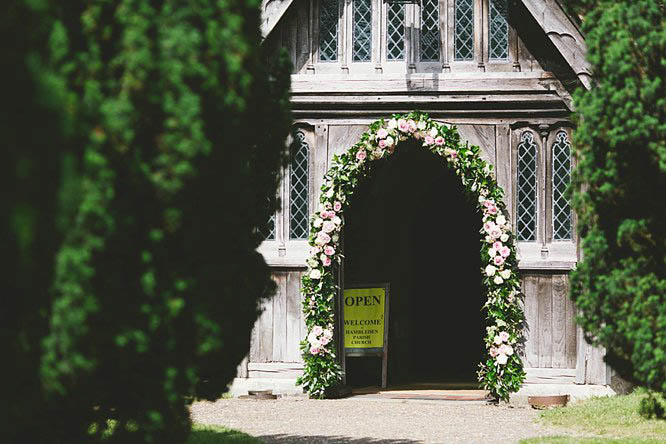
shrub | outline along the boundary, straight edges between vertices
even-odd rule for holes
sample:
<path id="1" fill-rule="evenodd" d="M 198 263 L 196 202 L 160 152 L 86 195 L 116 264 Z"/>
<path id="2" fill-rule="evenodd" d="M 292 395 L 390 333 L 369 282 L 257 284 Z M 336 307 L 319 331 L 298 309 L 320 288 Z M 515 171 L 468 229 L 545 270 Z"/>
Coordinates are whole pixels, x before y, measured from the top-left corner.
<path id="1" fill-rule="evenodd" d="M 593 69 L 596 82 L 589 91 L 579 91 L 575 98 L 579 118 L 575 138 L 578 164 L 573 195 L 582 242 L 583 260 L 572 275 L 571 295 L 581 314 L 579 321 L 591 342 L 607 348 L 607 362 L 625 378 L 660 392 L 666 392 L 666 202 L 662 193 L 666 188 L 666 95 L 665 80 L 666 29 L 664 25 L 664 3 L 658 0 L 619 1 L 602 0 L 577 2 L 586 12 L 583 23 L 588 49 L 588 57 Z"/>

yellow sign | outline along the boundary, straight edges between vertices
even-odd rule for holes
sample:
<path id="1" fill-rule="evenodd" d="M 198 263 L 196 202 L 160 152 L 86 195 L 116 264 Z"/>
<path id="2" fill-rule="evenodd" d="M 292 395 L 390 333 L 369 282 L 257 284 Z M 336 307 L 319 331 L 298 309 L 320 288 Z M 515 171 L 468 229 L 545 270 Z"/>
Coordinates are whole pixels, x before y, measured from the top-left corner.
<path id="1" fill-rule="evenodd" d="M 384 332 L 386 289 L 381 288 L 357 288 L 344 290 L 344 344 L 346 349 L 382 348 L 384 344 Z"/>

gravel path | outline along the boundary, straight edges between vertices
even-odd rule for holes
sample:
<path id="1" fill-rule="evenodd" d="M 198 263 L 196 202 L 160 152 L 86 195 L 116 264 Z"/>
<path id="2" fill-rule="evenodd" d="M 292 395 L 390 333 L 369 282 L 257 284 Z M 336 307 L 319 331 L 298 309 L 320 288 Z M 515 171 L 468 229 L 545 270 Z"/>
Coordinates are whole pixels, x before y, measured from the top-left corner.
<path id="1" fill-rule="evenodd" d="M 417 442 L 440 443 L 515 443 L 524 438 L 557 434 L 562 435 L 561 431 L 550 430 L 534 422 L 539 412 L 532 409 L 459 402 L 375 400 L 356 400 L 352 399 L 319 401 L 297 398 L 285 398 L 275 401 L 266 401 L 226 399 L 215 402 L 198 402 L 191 407 L 193 421 L 198 423 L 221 425 L 242 431 L 259 438 L 266 443 L 413 443 Z"/>

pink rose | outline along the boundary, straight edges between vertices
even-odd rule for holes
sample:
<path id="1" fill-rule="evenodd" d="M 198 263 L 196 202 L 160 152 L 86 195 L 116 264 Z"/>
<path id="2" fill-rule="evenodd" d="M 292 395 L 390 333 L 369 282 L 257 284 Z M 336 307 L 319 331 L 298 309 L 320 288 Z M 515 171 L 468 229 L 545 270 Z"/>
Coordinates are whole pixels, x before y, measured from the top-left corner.
<path id="1" fill-rule="evenodd" d="M 332 262 L 331 258 L 329 256 L 325 256 L 325 254 L 323 258 L 322 256 L 322 264 L 325 266 L 330 266 Z"/>
<path id="2" fill-rule="evenodd" d="M 500 251 L 500 255 L 505 258 L 509 256 L 511 252 L 509 248 L 506 246 L 504 246 Z"/>
<path id="3" fill-rule="evenodd" d="M 417 126 L 415 121 L 410 119 L 407 123 L 408 123 L 408 129 L 410 133 L 416 132 Z"/>
<path id="4" fill-rule="evenodd" d="M 324 245 L 330 242 L 331 238 L 328 234 L 322 231 L 320 231 L 317 236 L 315 240 L 315 243 L 319 245 Z"/>
<path id="5" fill-rule="evenodd" d="M 322 336 L 322 338 L 320 340 L 321 344 L 325 346 L 326 345 L 330 342 L 330 338 L 329 338 L 326 336 Z"/>
<path id="6" fill-rule="evenodd" d="M 313 347 L 310 348 L 310 353 L 314 355 L 316 355 L 320 353 L 321 351 L 320 347 L 311 346 Z"/>
<path id="7" fill-rule="evenodd" d="M 317 325 L 315 325 L 312 329 L 311 333 L 315 336 L 317 336 L 323 333 L 323 329 L 321 326 Z"/>
<path id="8" fill-rule="evenodd" d="M 324 247 L 324 254 L 328 256 L 335 254 L 335 249 L 331 246 L 328 245 Z"/>
<path id="9" fill-rule="evenodd" d="M 341 202 L 337 201 L 336 201 L 333 206 L 334 211 L 338 212 L 342 209 L 342 205 Z"/>
<path id="10" fill-rule="evenodd" d="M 504 331 L 503 331 L 499 333 L 499 336 L 502 342 L 507 342 L 510 336 L 508 332 Z"/>
<path id="11" fill-rule="evenodd" d="M 502 233 L 500 228 L 496 226 L 493 226 L 490 231 L 489 234 L 493 239 L 496 239 L 500 237 Z"/>
<path id="12" fill-rule="evenodd" d="M 498 251 L 502 249 L 503 246 L 501 242 L 499 241 L 495 241 L 493 244 L 493 249 L 498 250 Z"/>
<path id="13" fill-rule="evenodd" d="M 451 150 L 449 154 L 452 159 L 456 159 L 458 156 L 458 152 L 454 150 Z"/>
<path id="14" fill-rule="evenodd" d="M 484 223 L 483 227 L 485 232 L 489 233 L 495 228 L 495 224 L 493 222 L 489 221 L 489 222 Z"/>
<path id="15" fill-rule="evenodd" d="M 425 143 L 426 145 L 430 145 L 434 144 L 434 138 L 429 135 L 428 134 L 425 138 Z"/>
<path id="16" fill-rule="evenodd" d="M 487 213 L 492 214 L 490 215 L 494 215 L 496 214 L 498 210 L 496 206 L 492 206 L 487 208 Z"/>
<path id="17" fill-rule="evenodd" d="M 444 138 L 441 136 L 437 136 L 434 141 L 436 145 L 440 146 L 444 145 Z"/>
<path id="18" fill-rule="evenodd" d="M 503 355 L 511 356 L 513 353 L 513 349 L 510 345 L 506 344 L 504 344 L 500 346 L 499 350 L 500 354 L 505 354 Z"/>
<path id="19" fill-rule="evenodd" d="M 382 139 L 387 137 L 388 135 L 388 131 L 384 128 L 380 128 L 377 133 L 377 136 Z"/>
<path id="20" fill-rule="evenodd" d="M 494 358 L 500 353 L 496 347 L 491 347 L 489 351 L 490 356 Z"/>
<path id="21" fill-rule="evenodd" d="M 385 139 L 381 139 L 380 141 L 379 139 L 378 145 L 381 149 L 385 149 L 387 147 L 387 143 Z"/>
<path id="22" fill-rule="evenodd" d="M 323 223 L 322 230 L 323 231 L 326 233 L 330 233 L 334 231 L 336 227 L 335 223 L 332 221 L 328 220 Z"/>
<path id="23" fill-rule="evenodd" d="M 356 159 L 360 161 L 362 161 L 366 159 L 367 155 L 366 151 L 364 150 L 359 150 L 356 155 Z"/>
<path id="24" fill-rule="evenodd" d="M 399 119 L 398 122 L 398 129 L 403 132 L 408 132 L 409 130 L 409 125 L 407 121 L 403 119 Z"/>
<path id="25" fill-rule="evenodd" d="M 500 256 L 495 256 L 493 260 L 495 265 L 497 266 L 501 266 L 504 262 L 504 258 Z"/>

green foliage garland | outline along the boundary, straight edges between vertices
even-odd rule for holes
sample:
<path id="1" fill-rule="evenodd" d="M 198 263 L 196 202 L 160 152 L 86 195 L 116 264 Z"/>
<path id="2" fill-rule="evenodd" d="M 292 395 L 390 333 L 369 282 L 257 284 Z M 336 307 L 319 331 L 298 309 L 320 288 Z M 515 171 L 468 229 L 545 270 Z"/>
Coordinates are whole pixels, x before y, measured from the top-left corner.
<path id="1" fill-rule="evenodd" d="M 341 217 L 359 181 L 371 173 L 371 161 L 391 156 L 399 142 L 412 138 L 422 141 L 424 148 L 442 157 L 460 178 L 467 191 L 477 199 L 479 212 L 483 215 L 481 254 L 486 266 L 483 270 L 483 282 L 489 295 L 484 305 L 487 321 L 486 346 L 489 356 L 480 365 L 478 374 L 481 384 L 495 399 L 508 400 L 510 394 L 520 389 L 525 376 L 521 360 L 514 348 L 521 344 L 524 315 L 520 303 L 522 299 L 513 234 L 507 218 L 502 189 L 497 183 L 491 168 L 481 157 L 479 148 L 462 142 L 456 129 L 431 120 L 426 113 L 414 112 L 404 115 L 395 115 L 389 120 L 379 120 L 370 125 L 369 131 L 362 135 L 360 141 L 340 156 L 334 156 L 332 164 L 324 179 L 318 211 L 312 216 L 309 240 L 312 255 L 308 260 L 308 269 L 302 280 L 303 306 L 308 335 L 301 345 L 305 367 L 303 376 L 298 381 L 313 398 L 324 398 L 326 389 L 340 383 L 341 373 L 333 340 L 334 318 L 334 299 L 338 290 L 334 277 L 333 263 L 342 261 L 338 243 L 343 224 Z"/>

